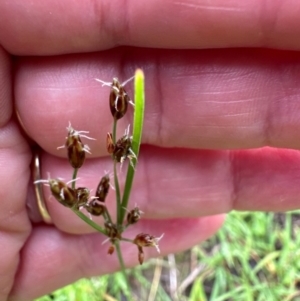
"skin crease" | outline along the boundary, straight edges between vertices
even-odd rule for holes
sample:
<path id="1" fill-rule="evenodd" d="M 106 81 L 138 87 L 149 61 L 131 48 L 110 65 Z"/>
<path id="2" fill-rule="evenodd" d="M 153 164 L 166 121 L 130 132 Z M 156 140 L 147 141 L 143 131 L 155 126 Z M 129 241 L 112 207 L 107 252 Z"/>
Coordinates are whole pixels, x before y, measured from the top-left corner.
<path id="1" fill-rule="evenodd" d="M 165 1 L 63 1 L 39 1 L 0 1 L 0 175 L 1 179 L 0 240 L 2 247 L 0 261 L 0 300 L 32 300 L 80 278 L 114 272 L 119 266 L 116 257 L 107 255 L 107 246 L 101 246 L 104 238 L 85 225 L 69 211 L 49 197 L 49 191 L 45 189 L 47 204 L 55 225 L 31 222 L 41 220 L 37 214 L 30 176 L 31 146 L 13 112 L 14 105 L 26 132 L 42 149 L 43 178 L 47 178 L 47 173 L 69 179 L 71 174 L 64 151 L 55 149 L 64 143 L 68 121 L 78 130 L 88 130 L 97 141 L 85 141 L 92 148 L 92 154 L 80 172 L 80 184 L 95 188 L 104 170 L 111 169 L 104 142 L 112 123 L 108 105 L 108 88 L 96 82 L 94 78 L 110 81 L 115 75 L 122 81 L 132 76 L 137 66 L 144 70 L 146 78 L 146 116 L 142 147 L 131 199 L 131 206 L 137 203 L 145 213 L 141 222 L 127 231 L 128 238 L 145 231 L 157 236 L 166 233 L 160 244 L 162 254 L 184 250 L 212 236 L 222 224 L 223 214 L 233 209 L 244 210 L 288 210 L 298 208 L 300 166 L 299 147 L 299 80 L 300 66 L 299 17 L 300 4 L 297 0 L 231 1 Z M 123 249 L 126 265 L 131 266 L 138 264 L 136 247 L 125 243 Z M 132 107 L 120 123 L 120 136 L 132 118 Z M 145 249 L 147 258 L 157 256 L 155 249 Z M 106 201 L 113 207 L 112 193 Z M 130 82 L 128 92 L 133 93 Z"/>

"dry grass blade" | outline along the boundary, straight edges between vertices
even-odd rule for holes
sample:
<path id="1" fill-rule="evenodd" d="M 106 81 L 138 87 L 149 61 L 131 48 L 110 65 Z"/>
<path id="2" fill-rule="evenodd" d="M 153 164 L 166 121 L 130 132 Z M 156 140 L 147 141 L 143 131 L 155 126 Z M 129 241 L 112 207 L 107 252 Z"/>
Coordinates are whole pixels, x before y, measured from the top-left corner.
<path id="1" fill-rule="evenodd" d="M 159 284 L 160 284 L 160 280 L 162 268 L 161 262 L 160 258 L 157 258 L 155 267 L 154 274 L 150 291 L 148 299 L 148 301 L 153 301 L 155 300 Z"/>

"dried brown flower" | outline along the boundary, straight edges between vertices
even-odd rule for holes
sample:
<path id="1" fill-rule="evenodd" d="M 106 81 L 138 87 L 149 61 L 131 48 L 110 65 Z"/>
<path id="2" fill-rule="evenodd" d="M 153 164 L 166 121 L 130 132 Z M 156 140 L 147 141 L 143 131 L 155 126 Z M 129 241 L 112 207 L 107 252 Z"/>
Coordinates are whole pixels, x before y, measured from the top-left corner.
<path id="1" fill-rule="evenodd" d="M 112 242 L 114 242 L 115 239 L 121 239 L 121 235 L 119 230 L 116 225 L 109 222 L 105 222 L 105 227 L 108 238 L 109 237 Z"/>
<path id="2" fill-rule="evenodd" d="M 62 181 L 57 179 L 50 179 L 49 182 L 51 192 L 54 197 L 62 204 L 67 207 L 71 208 L 75 206 L 77 202 L 77 198 L 76 193 L 72 188 L 68 187 L 68 185 Z"/>
<path id="3" fill-rule="evenodd" d="M 139 233 L 135 238 L 133 242 L 138 246 L 141 247 L 155 247 L 158 252 L 160 252 L 159 248 L 158 243 L 162 238 L 164 234 L 163 233 L 160 237 L 156 237 L 148 234 L 143 233 Z"/>
<path id="4" fill-rule="evenodd" d="M 155 247 L 158 253 L 160 253 L 160 249 L 159 248 L 158 243 L 162 238 L 164 234 L 163 234 L 159 237 L 155 237 L 151 235 L 143 233 L 141 233 L 137 235 L 133 241 L 138 247 L 138 259 L 140 264 L 142 264 L 144 260 L 144 256 L 143 247 Z"/>
<path id="5" fill-rule="evenodd" d="M 129 225 L 137 223 L 141 217 L 141 213 L 142 214 L 144 213 L 138 208 L 140 207 L 135 206 L 134 209 L 130 210 L 127 215 L 126 220 L 127 218 L 127 224 Z"/>
<path id="6" fill-rule="evenodd" d="M 106 197 L 109 191 L 110 185 L 110 179 L 108 174 L 106 174 L 106 175 L 102 177 L 98 186 L 96 190 L 95 199 L 96 199 L 101 202 L 105 202 Z"/>
<path id="7" fill-rule="evenodd" d="M 90 194 L 90 190 L 88 188 L 84 187 L 79 187 L 75 189 L 77 199 L 77 203 L 76 206 L 78 210 L 81 207 L 85 207 L 88 202 L 88 199 Z"/>
<path id="8" fill-rule="evenodd" d="M 95 216 L 99 216 L 103 214 L 105 212 L 106 208 L 104 204 L 99 202 L 98 200 L 94 198 L 95 199 L 90 200 L 89 202 L 85 204 L 84 208 L 91 214 Z"/>
<path id="9" fill-rule="evenodd" d="M 130 161 L 131 166 L 134 167 L 132 160 L 137 159 L 135 154 L 134 153 L 131 148 L 132 144 L 132 138 L 129 134 L 129 125 L 128 127 L 125 131 L 125 134 L 117 141 L 115 145 L 114 144 L 112 138 L 112 134 L 110 133 L 107 134 L 107 148 L 108 152 L 112 155 L 115 161 L 121 163 L 121 164 L 128 158 Z"/>
<path id="10" fill-rule="evenodd" d="M 113 78 L 109 99 L 110 109 L 113 117 L 117 120 L 121 118 L 126 114 L 128 106 L 128 103 L 131 101 L 123 85 L 119 82 L 117 78 Z"/>
<path id="11" fill-rule="evenodd" d="M 111 87 L 109 99 L 109 104 L 111 113 L 113 117 L 117 120 L 123 117 L 126 113 L 128 108 L 128 104 L 131 103 L 134 107 L 134 103 L 131 100 L 126 91 L 124 87 L 126 83 L 133 79 L 135 77 L 133 77 L 122 83 L 121 84 L 117 78 L 113 78 L 113 80 L 111 83 L 105 82 L 99 79 L 94 79 L 99 82 L 100 82 L 104 85 L 109 86 Z"/>
<path id="12" fill-rule="evenodd" d="M 76 131 L 70 124 L 67 128 L 68 132 L 68 136 L 66 137 L 66 141 L 65 145 L 58 147 L 58 149 L 63 148 L 67 148 L 68 159 L 72 167 L 77 169 L 81 167 L 83 165 L 85 158 L 85 152 L 90 153 L 90 149 L 89 149 L 88 145 L 84 145 L 81 140 L 81 137 L 84 137 L 88 139 L 95 140 L 95 139 L 89 137 L 83 134 L 89 133 L 86 131 Z"/>
<path id="13" fill-rule="evenodd" d="M 70 188 L 67 183 L 63 182 L 62 180 L 49 178 L 48 180 L 43 179 L 35 181 L 34 184 L 38 184 L 40 183 L 47 184 L 50 186 L 50 190 L 55 199 L 66 207 L 71 208 L 75 207 L 77 203 L 77 195 L 74 189 Z"/>

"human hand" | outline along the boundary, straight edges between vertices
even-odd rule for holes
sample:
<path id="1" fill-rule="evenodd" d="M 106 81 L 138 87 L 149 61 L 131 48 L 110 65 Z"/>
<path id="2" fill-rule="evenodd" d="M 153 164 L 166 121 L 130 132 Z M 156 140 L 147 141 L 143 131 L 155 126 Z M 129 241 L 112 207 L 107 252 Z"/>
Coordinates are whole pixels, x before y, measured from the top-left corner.
<path id="1" fill-rule="evenodd" d="M 181 1 L 142 1 L 128 2 L 126 7 L 119 2 L 64 2 L 66 10 L 62 10 L 59 2 L 2 1 L 0 5 L 0 39 L 2 46 L 0 54 L 0 123 L 1 181 L 0 238 L 3 246 L 0 261 L 0 300 L 31 300 L 79 278 L 112 272 L 120 268 L 116 257 L 107 255 L 107 247 L 101 245 L 104 238 L 86 225 L 71 212 L 46 195 L 47 205 L 54 224 L 50 226 L 39 223 L 29 166 L 31 153 L 28 143 L 18 129 L 16 118 L 12 114 L 14 97 L 16 109 L 28 135 L 44 149 L 42 161 L 43 177 L 47 179 L 47 173 L 69 179 L 72 173 L 63 152 L 55 149 L 63 143 L 68 122 L 78 129 L 87 130 L 97 141 L 89 144 L 93 154 L 80 171 L 80 184 L 95 187 L 104 170 L 110 168 L 110 160 L 106 155 L 103 136 L 111 129 L 111 118 L 108 107 L 108 90 L 94 81 L 95 77 L 108 81 L 116 76 L 123 80 L 130 78 L 137 66 L 144 70 L 146 78 L 146 112 L 143 142 L 131 199 L 131 205 L 137 203 L 145 213 L 142 220 L 127 233 L 149 232 L 154 235 L 166 234 L 160 244 L 162 254 L 183 250 L 211 236 L 221 225 L 224 213 L 232 209 L 245 210 L 287 210 L 296 208 L 300 189 L 297 183 L 299 172 L 299 152 L 285 148 L 298 148 L 299 107 L 298 100 L 299 54 L 285 51 L 255 49 L 223 49 L 230 47 L 266 47 L 293 50 L 299 50 L 297 1 L 282 1 L 281 6 L 276 3 L 245 1 L 234 4 L 220 1 L 211 6 L 205 1 L 193 2 Z M 126 263 L 131 266 L 137 263 L 137 251 L 132 245 L 122 245 Z M 156 256 L 155 250 L 147 249 L 149 256 Z M 268 145 L 278 147 L 247 150 Z M 130 119 L 119 121 L 126 128 Z M 199 50 L 204 48 L 221 48 L 213 50 Z M 115 48 L 119 45 L 137 46 Z M 26 201 L 31 210 L 26 210 Z"/>

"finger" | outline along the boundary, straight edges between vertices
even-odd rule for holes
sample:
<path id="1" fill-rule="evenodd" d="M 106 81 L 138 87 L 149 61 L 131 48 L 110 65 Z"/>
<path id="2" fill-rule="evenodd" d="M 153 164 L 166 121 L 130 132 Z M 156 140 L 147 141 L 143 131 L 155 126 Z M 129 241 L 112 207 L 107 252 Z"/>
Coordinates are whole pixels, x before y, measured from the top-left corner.
<path id="1" fill-rule="evenodd" d="M 119 49 L 100 54 L 21 61 L 16 75 L 16 104 L 25 127 L 30 136 L 47 151 L 57 155 L 66 154 L 62 150 L 58 152 L 56 148 L 64 143 L 69 120 L 77 130 L 88 130 L 97 141 L 88 141 L 94 157 L 106 154 L 105 137 L 112 127 L 112 118 L 108 107 L 109 87 L 101 87 L 94 77 L 109 81 L 116 76 L 123 80 L 131 77 L 137 65 L 144 68 L 146 79 L 146 109 L 143 142 L 164 147 L 202 148 L 207 149 L 252 148 L 266 145 L 289 148 L 300 148 L 299 130 L 300 126 L 299 80 L 300 74 L 300 56 L 296 54 L 261 50 L 253 51 L 243 50 L 188 52 L 183 57 L 180 52 L 159 51 L 141 54 L 136 51 L 126 52 L 126 61 L 122 60 L 123 51 Z M 131 121 L 133 108 L 129 107 L 127 116 L 119 121 L 120 135 Z M 132 94 L 131 83 L 128 83 L 128 93 Z"/>
<path id="2" fill-rule="evenodd" d="M 203 0 L 193 1 L 154 1 L 142 2 L 138 0 L 122 2 L 105 1 L 83 2 L 69 0 L 64 2 L 64 7 L 69 9 L 62 9 L 61 3 L 57 1 L 19 1 L 9 2 L 3 0 L 0 4 L 2 15 L 0 22 L 0 41 L 7 50 L 15 54 L 35 55 L 55 54 L 101 50 L 121 45 L 160 48 L 181 48 L 185 49 L 198 48 L 243 47 L 272 47 L 288 49 L 299 49 L 300 20 L 298 15 L 299 5 L 297 0 L 265 1 L 243 1 L 225 2 L 221 0 L 211 2 Z"/>
<path id="3" fill-rule="evenodd" d="M 144 212 L 141 219 L 192 218 L 229 212 L 233 209 L 238 210 L 265 211 L 284 211 L 299 208 L 299 200 L 300 188 L 298 184 L 300 171 L 300 152 L 293 150 L 266 148 L 243 151 L 200 151 L 181 149 L 162 149 L 148 146 L 142 148 L 130 197 L 129 210 L 136 205 Z M 63 206 L 50 196 L 49 187 L 45 187 L 45 196 L 52 220 L 59 229 L 71 233 L 89 233 L 93 230 L 82 222 L 71 210 Z M 90 159 L 79 171 L 77 185 L 93 189 L 91 195 L 93 195 L 100 179 L 111 164 L 111 159 Z M 63 177 L 67 182 L 71 177 L 72 171 L 67 162 L 51 156 L 45 156 L 43 162 L 43 174 L 50 172 L 51 177 Z M 111 189 L 106 200 L 106 205 L 111 213 L 113 219 L 115 219 L 115 192 Z M 121 189 L 122 192 L 126 172 L 119 173 Z M 92 217 L 95 222 L 103 223 L 102 217 Z"/>
<path id="4" fill-rule="evenodd" d="M 27 144 L 21 136 L 16 125 L 12 120 L 12 98 L 11 89 L 12 91 L 10 68 L 10 61 L 8 56 L 0 46 L 0 163 L 0 179 L 1 183 L 0 188 L 1 203 L 0 212 L 0 243 L 1 247 L 0 268 L 0 300 L 7 300 L 7 297 L 13 285 L 15 275 L 19 262 L 19 253 L 30 231 L 31 226 L 26 213 L 25 201 L 29 177 L 28 168 L 30 161 L 30 156 Z"/>
<path id="5" fill-rule="evenodd" d="M 10 71 L 11 70 L 11 66 L 10 57 L 0 45 L 0 127 L 3 127 L 8 121 L 11 117 L 12 113 L 12 88 L 11 81 L 12 75 Z"/>
<path id="6" fill-rule="evenodd" d="M 51 227 L 44 227 L 40 226 L 35 229 L 22 253 L 22 264 L 16 279 L 15 286 L 10 297 L 11 301 L 23 299 L 23 301 L 32 300 L 37 297 L 49 293 L 58 288 L 73 282 L 80 278 L 111 273 L 120 269 L 120 266 L 116 254 L 108 255 L 107 252 L 109 245 L 102 245 L 103 241 L 105 237 L 99 234 L 94 234 L 79 236 L 73 236 L 59 232 Z M 166 233 L 159 243 L 162 256 L 172 252 L 178 252 L 188 248 L 204 240 L 214 234 L 222 224 L 223 220 L 223 216 L 216 216 L 198 219 L 158 221 L 144 221 L 131 228 L 126 231 L 126 237 L 133 238 L 141 232 L 159 236 L 163 233 Z M 126 266 L 138 265 L 138 254 L 136 246 L 125 242 L 120 245 Z M 144 248 L 145 255 L 145 259 L 152 257 L 159 256 L 154 248 Z M 39 283 L 43 283 L 43 285 L 36 285 Z M 62 270 L 62 266 L 67 267 Z"/>

